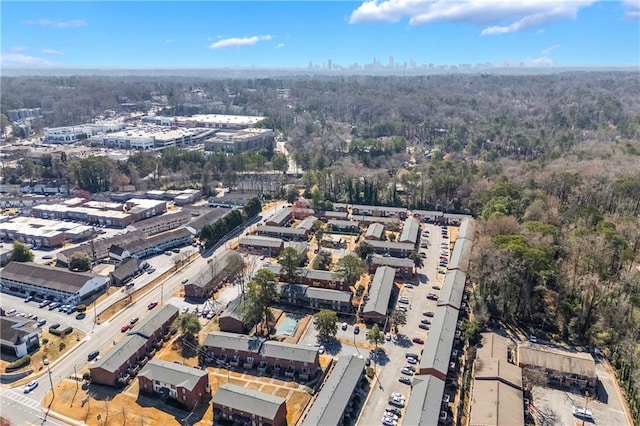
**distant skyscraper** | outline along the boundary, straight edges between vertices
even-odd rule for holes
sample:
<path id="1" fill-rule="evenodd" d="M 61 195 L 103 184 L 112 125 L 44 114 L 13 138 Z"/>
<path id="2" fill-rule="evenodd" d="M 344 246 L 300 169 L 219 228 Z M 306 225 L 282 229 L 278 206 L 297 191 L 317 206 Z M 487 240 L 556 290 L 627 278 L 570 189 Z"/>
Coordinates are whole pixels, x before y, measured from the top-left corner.
<path id="1" fill-rule="evenodd" d="M 388 64 L 390 68 L 394 68 L 394 58 L 393 56 L 389 56 L 389 64 Z"/>
<path id="2" fill-rule="evenodd" d="M 330 58 L 327 63 L 327 68 L 328 70 L 332 70 L 333 68 L 332 60 Z"/>
<path id="3" fill-rule="evenodd" d="M 308 68 L 311 69 L 313 69 L 313 62 L 310 60 L 308 64 Z"/>

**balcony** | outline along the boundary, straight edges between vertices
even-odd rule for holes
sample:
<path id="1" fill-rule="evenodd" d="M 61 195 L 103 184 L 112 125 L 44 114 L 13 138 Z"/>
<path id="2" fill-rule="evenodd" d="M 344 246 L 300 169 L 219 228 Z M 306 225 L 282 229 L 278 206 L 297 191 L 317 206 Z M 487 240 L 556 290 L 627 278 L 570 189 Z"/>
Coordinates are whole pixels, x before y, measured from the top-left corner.
<path id="1" fill-rule="evenodd" d="M 294 378 L 295 376 L 295 369 L 290 368 L 286 370 L 284 374 L 286 378 Z"/>
<path id="2" fill-rule="evenodd" d="M 240 365 L 241 361 L 242 360 L 238 357 L 234 357 L 229 363 L 230 365 L 234 367 L 238 367 Z"/>
<path id="3" fill-rule="evenodd" d="M 302 380 L 308 380 L 310 375 L 310 373 L 308 369 L 303 369 L 299 374 L 299 378 Z"/>
<path id="4" fill-rule="evenodd" d="M 267 362 L 261 361 L 258 365 L 257 369 L 260 374 L 266 374 L 268 366 Z"/>
<path id="5" fill-rule="evenodd" d="M 246 369 L 252 369 L 254 365 L 254 361 L 252 360 L 250 361 L 248 360 L 243 363 L 243 368 Z"/>

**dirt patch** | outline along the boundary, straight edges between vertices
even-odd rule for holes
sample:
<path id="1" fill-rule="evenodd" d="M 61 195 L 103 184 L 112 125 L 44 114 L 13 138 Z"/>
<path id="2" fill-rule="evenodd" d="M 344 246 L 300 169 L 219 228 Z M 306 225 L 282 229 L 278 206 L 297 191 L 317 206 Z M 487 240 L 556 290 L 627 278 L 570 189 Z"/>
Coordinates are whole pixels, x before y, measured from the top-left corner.
<path id="1" fill-rule="evenodd" d="M 184 365 L 191 366 L 198 366 L 198 359 L 197 355 L 189 357 L 183 357 L 182 352 L 182 344 L 180 340 L 180 337 L 177 333 L 176 336 L 166 343 L 160 351 L 156 354 L 155 358 L 160 359 L 171 362 L 177 362 Z"/>
<path id="2" fill-rule="evenodd" d="M 283 398 L 287 397 L 290 391 L 286 389 L 278 389 L 275 394 L 276 395 Z"/>
<path id="3" fill-rule="evenodd" d="M 261 384 L 260 383 L 252 382 L 247 382 L 244 387 L 255 390 L 259 390 L 261 386 Z"/>
<path id="4" fill-rule="evenodd" d="M 286 403 L 287 407 L 287 424 L 291 425 L 295 425 L 311 398 L 311 396 L 303 392 L 293 392 L 293 394 L 288 398 Z"/>
<path id="5" fill-rule="evenodd" d="M 274 386 L 268 385 L 264 385 L 261 390 L 261 391 L 265 393 L 272 394 L 275 390 L 276 389 Z"/>

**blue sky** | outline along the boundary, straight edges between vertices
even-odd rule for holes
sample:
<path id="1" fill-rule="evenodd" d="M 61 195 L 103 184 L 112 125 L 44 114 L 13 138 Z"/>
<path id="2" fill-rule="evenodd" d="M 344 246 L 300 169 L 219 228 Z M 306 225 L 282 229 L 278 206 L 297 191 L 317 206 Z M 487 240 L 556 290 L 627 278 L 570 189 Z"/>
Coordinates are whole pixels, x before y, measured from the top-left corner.
<path id="1" fill-rule="evenodd" d="M 638 65 L 640 61 L 640 0 L 601 1 L 587 0 L 375 0 L 366 2 L 336 1 L 226 1 L 172 2 L 168 1 L 60 2 L 1 1 L 2 67 L 204 68 L 215 67 L 307 67 L 308 63 L 325 64 L 328 60 L 344 66 L 371 63 L 374 58 L 386 65 L 392 55 L 396 64 L 413 61 L 419 64 L 474 64 L 478 63 L 574 66 Z"/>

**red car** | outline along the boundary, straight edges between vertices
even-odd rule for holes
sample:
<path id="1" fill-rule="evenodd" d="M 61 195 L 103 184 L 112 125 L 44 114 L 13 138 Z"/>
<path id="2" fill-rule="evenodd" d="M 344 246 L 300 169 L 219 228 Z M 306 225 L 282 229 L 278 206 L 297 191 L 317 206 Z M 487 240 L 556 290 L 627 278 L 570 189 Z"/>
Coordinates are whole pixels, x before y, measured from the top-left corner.
<path id="1" fill-rule="evenodd" d="M 148 310 L 150 310 L 154 308 L 158 305 L 158 302 L 154 301 L 155 302 L 151 302 L 148 306 Z"/>
<path id="2" fill-rule="evenodd" d="M 125 332 L 130 329 L 130 324 L 126 324 L 121 327 L 121 332 Z"/>
<path id="3" fill-rule="evenodd" d="M 413 338 L 412 341 L 417 344 L 424 344 L 424 340 L 420 338 L 416 337 L 417 338 Z"/>

